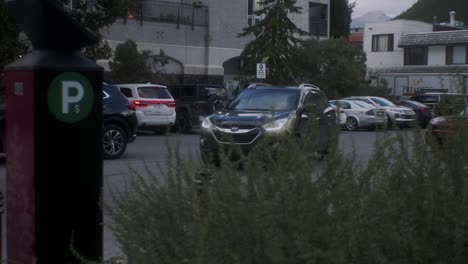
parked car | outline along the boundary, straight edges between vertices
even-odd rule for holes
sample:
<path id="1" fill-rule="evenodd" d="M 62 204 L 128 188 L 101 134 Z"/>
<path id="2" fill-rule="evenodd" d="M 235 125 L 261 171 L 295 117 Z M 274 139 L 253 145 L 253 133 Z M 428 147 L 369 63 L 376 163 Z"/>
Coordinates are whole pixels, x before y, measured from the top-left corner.
<path id="1" fill-rule="evenodd" d="M 410 108 L 416 113 L 416 117 L 420 126 L 424 128 L 426 127 L 429 122 L 434 116 L 433 109 L 428 106 L 422 103 L 416 101 L 408 100 L 401 100 L 397 102 L 396 103 L 396 104 L 402 106 Z"/>
<path id="2" fill-rule="evenodd" d="M 464 95 L 459 93 L 425 93 L 419 94 L 414 96 L 410 98 L 410 100 L 419 102 L 424 104 L 432 108 L 435 116 L 450 115 L 456 114 L 463 110 L 463 109 L 468 103 L 468 95 Z"/>
<path id="3" fill-rule="evenodd" d="M 426 131 L 426 141 L 428 141 L 429 137 L 434 137 L 438 142 L 442 144 L 448 135 L 453 134 L 453 127 L 455 122 L 460 121 L 462 125 L 468 128 L 468 106 L 465 107 L 458 116 L 442 116 L 434 118 L 430 121 Z"/>
<path id="4" fill-rule="evenodd" d="M 166 86 L 147 83 L 148 84 L 116 84 L 122 94 L 128 99 L 136 113 L 138 121 L 138 125 L 140 129 L 152 130 L 158 132 L 166 128 L 175 124 L 176 116 L 176 104 L 171 94 Z"/>
<path id="5" fill-rule="evenodd" d="M 117 87 L 104 84 L 103 89 L 103 151 L 105 159 L 116 159 L 122 156 L 126 149 L 128 143 L 132 143 L 135 139 L 138 125 L 138 121 L 135 113 L 132 109 L 131 105 L 119 91 Z"/>
<path id="6" fill-rule="evenodd" d="M 393 103 L 386 99 L 381 97 L 369 96 L 355 96 L 351 97 L 341 99 L 343 100 L 356 100 L 364 102 L 372 105 L 377 108 L 385 109 L 387 117 L 387 125 L 390 129 L 395 123 L 401 129 L 409 126 L 415 121 L 416 115 L 414 111 L 410 108 L 401 106 L 397 106 Z"/>
<path id="7" fill-rule="evenodd" d="M 336 123 L 339 127 L 343 127 L 346 123 L 346 115 L 344 111 L 344 110 L 337 108 L 339 107 L 335 105 L 330 103 L 330 106 L 334 108 L 336 115 Z"/>
<path id="8" fill-rule="evenodd" d="M 232 144 L 237 145 L 246 154 L 264 138 L 276 139 L 275 135 L 292 135 L 302 139 L 308 137 L 313 125 L 317 125 L 318 129 L 315 139 L 318 153 L 325 153 L 330 145 L 333 129 L 336 125 L 336 114 L 334 108 L 330 106 L 325 93 L 315 86 L 304 84 L 292 87 L 272 86 L 262 84 L 250 86 L 239 94 L 225 109 L 218 111 L 204 119 L 200 132 L 200 150 L 203 161 L 207 162 L 217 159 L 219 151 Z M 312 111 L 316 116 L 311 117 Z"/>
<path id="9" fill-rule="evenodd" d="M 177 115 L 175 124 L 175 128 L 179 131 L 185 133 L 191 132 L 193 128 L 199 128 L 205 117 L 223 108 L 227 99 L 227 91 L 225 87 L 220 85 L 198 84 L 185 84 L 183 85 L 169 86 L 168 88 L 175 99 L 176 105 L 176 111 Z"/>
<path id="10" fill-rule="evenodd" d="M 131 143 L 135 141 L 138 122 L 134 111 L 130 109 L 130 104 L 126 99 L 119 91 L 116 87 L 105 84 L 103 86 L 103 151 L 104 159 L 116 159 L 120 157 L 124 154 L 128 143 Z M 0 152 L 4 152 L 5 124 L 5 104 L 0 104 Z"/>
<path id="11" fill-rule="evenodd" d="M 348 130 L 353 131 L 358 130 L 362 128 L 367 128 L 372 129 L 378 127 L 382 127 L 386 125 L 387 121 L 386 113 L 385 109 L 379 108 L 361 101 L 353 100 L 334 100 L 329 102 L 339 107 L 340 111 L 344 111 L 346 117 L 346 121 L 344 127 Z"/>

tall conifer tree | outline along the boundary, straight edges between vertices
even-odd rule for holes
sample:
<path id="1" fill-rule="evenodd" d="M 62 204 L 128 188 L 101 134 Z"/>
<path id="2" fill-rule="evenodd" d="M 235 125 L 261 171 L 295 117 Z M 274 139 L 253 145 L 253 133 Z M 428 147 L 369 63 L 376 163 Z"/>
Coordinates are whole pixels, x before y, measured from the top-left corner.
<path id="1" fill-rule="evenodd" d="M 301 42 L 300 36 L 307 34 L 295 25 L 290 16 L 301 12 L 301 8 L 296 5 L 296 0 L 264 0 L 259 3 L 261 8 L 253 13 L 261 19 L 253 25 L 245 28 L 239 36 L 244 37 L 253 36 L 253 40 L 247 44 L 241 55 L 242 64 L 241 69 L 241 73 L 244 77 L 255 75 L 255 67 L 256 63 L 264 62 L 267 66 L 267 77 L 266 82 L 274 84 L 287 84 L 294 81 L 295 64 L 293 60 L 295 49 Z"/>

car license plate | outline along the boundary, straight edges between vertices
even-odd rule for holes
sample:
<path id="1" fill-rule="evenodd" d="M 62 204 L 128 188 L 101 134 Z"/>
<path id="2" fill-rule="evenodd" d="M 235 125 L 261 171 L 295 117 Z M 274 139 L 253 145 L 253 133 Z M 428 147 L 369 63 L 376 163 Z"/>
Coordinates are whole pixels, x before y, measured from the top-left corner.
<path id="1" fill-rule="evenodd" d="M 157 109 L 152 109 L 154 110 L 148 110 L 144 111 L 144 114 L 147 115 L 160 115 L 161 113 L 162 112 Z"/>

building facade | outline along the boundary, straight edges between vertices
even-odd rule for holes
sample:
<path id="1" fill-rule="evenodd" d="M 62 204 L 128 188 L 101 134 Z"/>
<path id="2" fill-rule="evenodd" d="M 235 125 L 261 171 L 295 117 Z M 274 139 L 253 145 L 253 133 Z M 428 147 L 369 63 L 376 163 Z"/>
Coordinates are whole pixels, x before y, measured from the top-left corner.
<path id="1" fill-rule="evenodd" d="M 245 45 L 251 39 L 238 37 L 244 28 L 262 18 L 254 16 L 254 10 L 259 8 L 258 0 L 203 0 L 199 1 L 185 0 L 168 0 L 164 1 L 152 0 L 136 0 L 137 4 L 134 14 L 130 14 L 129 18 L 117 21 L 110 28 L 102 30 L 102 33 L 113 49 L 120 43 L 130 39 L 136 42 L 140 50 L 149 50 L 157 56 L 162 50 L 169 59 L 169 63 L 160 69 L 164 73 L 174 75 L 183 83 L 229 83 L 234 81 L 239 74 L 240 62 L 239 56 Z M 296 4 L 302 8 L 302 13 L 291 15 L 291 19 L 300 28 L 319 38 L 327 38 L 329 34 L 329 0 L 299 0 Z M 108 68 L 108 62 L 100 61 L 101 65 Z"/>
<path id="2" fill-rule="evenodd" d="M 455 27 L 446 27 L 442 29 L 440 25 L 408 20 L 394 20 L 389 22 L 366 24 L 364 36 L 364 50 L 367 56 L 368 77 L 374 85 L 384 84 L 391 88 L 394 96 L 410 96 L 418 93 L 434 91 L 468 93 L 468 61 L 467 57 L 468 35 L 468 30 L 459 30 Z"/>

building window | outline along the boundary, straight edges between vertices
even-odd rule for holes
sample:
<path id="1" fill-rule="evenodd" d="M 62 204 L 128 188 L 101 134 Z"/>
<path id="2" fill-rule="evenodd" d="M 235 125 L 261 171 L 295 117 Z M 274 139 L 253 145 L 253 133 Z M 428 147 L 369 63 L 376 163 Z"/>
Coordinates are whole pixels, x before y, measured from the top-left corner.
<path id="1" fill-rule="evenodd" d="M 394 35 L 392 34 L 384 34 L 380 35 L 373 35 L 372 38 L 372 51 L 375 52 L 384 52 L 393 51 L 394 49 Z"/>
<path id="2" fill-rule="evenodd" d="M 309 3 L 309 34 L 313 36 L 327 36 L 328 34 L 328 23 L 327 19 L 328 15 L 328 5 L 315 3 Z"/>
<path id="3" fill-rule="evenodd" d="M 256 16 L 254 13 L 254 12 L 259 10 L 260 8 L 260 2 L 263 0 L 248 0 L 248 25 L 251 26 L 252 26 L 259 22 L 261 18 L 260 16 Z"/>
<path id="4" fill-rule="evenodd" d="M 468 53 L 467 50 L 468 46 L 447 46 L 446 51 L 446 64 L 450 65 L 455 64 L 467 64 L 467 57 Z"/>
<path id="5" fill-rule="evenodd" d="M 427 65 L 428 61 L 428 48 L 426 47 L 415 47 L 413 48 L 405 48 L 404 51 L 404 64 L 407 65 Z"/>

